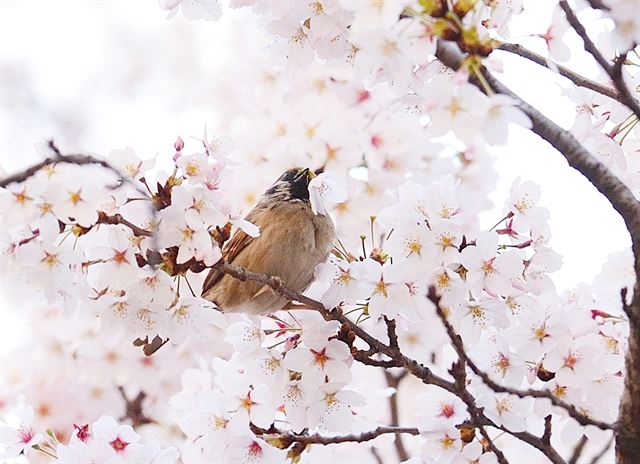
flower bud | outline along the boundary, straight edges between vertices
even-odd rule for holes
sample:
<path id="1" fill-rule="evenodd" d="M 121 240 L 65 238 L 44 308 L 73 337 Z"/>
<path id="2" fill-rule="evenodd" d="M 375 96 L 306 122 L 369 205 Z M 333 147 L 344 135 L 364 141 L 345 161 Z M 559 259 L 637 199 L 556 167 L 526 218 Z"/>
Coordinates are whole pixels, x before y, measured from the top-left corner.
<path id="1" fill-rule="evenodd" d="M 178 136 L 174 144 L 174 147 L 177 152 L 180 152 L 184 147 L 184 143 L 183 139 L 179 136 Z"/>

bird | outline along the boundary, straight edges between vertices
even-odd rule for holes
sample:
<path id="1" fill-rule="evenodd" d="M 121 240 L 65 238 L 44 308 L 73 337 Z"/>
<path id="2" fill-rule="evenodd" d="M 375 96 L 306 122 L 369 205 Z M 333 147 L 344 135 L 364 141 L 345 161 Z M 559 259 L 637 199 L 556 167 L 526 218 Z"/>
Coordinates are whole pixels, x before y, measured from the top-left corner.
<path id="1" fill-rule="evenodd" d="M 315 267 L 327 259 L 336 239 L 335 227 L 329 215 L 314 214 L 310 204 L 309 184 L 315 173 L 308 168 L 292 168 L 284 172 L 269 189 L 265 192 L 244 219 L 260 227 L 260 236 L 252 237 L 239 229 L 223 247 L 221 260 L 240 268 L 281 278 L 284 287 L 295 292 L 304 292 L 313 281 Z M 212 302 L 223 312 L 242 312 L 252 314 L 270 314 L 284 308 L 291 301 L 267 285 L 254 281 L 241 281 L 213 267 L 204 280 L 201 296 Z"/>

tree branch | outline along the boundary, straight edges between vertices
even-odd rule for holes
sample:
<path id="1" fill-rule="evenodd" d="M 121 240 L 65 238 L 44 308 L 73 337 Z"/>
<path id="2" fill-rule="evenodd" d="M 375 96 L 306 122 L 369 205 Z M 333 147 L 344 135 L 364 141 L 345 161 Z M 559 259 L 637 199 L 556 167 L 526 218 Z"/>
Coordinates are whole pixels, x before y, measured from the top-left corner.
<path id="1" fill-rule="evenodd" d="M 505 432 L 536 448 L 546 455 L 553 464 L 565 464 L 565 462 L 552 446 L 545 443 L 538 437 L 528 432 L 514 432 L 503 426 L 499 426 L 485 416 L 475 403 L 475 399 L 466 388 L 466 383 L 458 379 L 454 382 L 448 381 L 441 377 L 435 375 L 430 369 L 407 357 L 398 350 L 394 350 L 369 334 L 343 315 L 338 307 L 328 311 L 320 302 L 285 288 L 281 279 L 263 274 L 251 272 L 228 264 L 223 261 L 218 261 L 213 267 L 240 280 L 249 280 L 261 282 L 293 301 L 298 301 L 321 313 L 326 320 L 335 320 L 341 322 L 343 327 L 359 337 L 370 346 L 370 352 L 383 354 L 391 358 L 395 363 L 394 367 L 402 367 L 426 384 L 434 385 L 444 389 L 459 397 L 466 405 L 471 415 L 474 419 L 473 423 L 476 427 L 482 425 L 492 426 Z"/>
<path id="2" fill-rule="evenodd" d="M 582 435 L 582 436 L 574 448 L 571 456 L 567 463 L 568 464 L 577 464 L 579 459 L 582 454 L 585 447 L 588 442 L 586 435 Z"/>
<path id="3" fill-rule="evenodd" d="M 360 443 L 372 440 L 384 434 L 400 434 L 419 435 L 419 430 L 414 427 L 379 426 L 376 429 L 358 434 L 351 434 L 339 436 L 325 436 L 318 434 L 296 434 L 288 432 L 282 432 L 273 434 L 269 433 L 262 435 L 270 440 L 279 440 L 284 448 L 289 446 L 294 443 L 300 443 L 305 445 L 312 444 L 320 444 L 325 445 L 352 442 Z"/>
<path id="4" fill-rule="evenodd" d="M 138 237 L 143 236 L 150 237 L 154 235 L 152 232 L 145 229 L 139 227 L 127 220 L 120 214 L 108 215 L 100 210 L 98 213 L 98 219 L 97 223 L 100 224 L 119 225 L 117 224 L 123 225 L 129 228 L 132 232 L 134 236 Z"/>
<path id="5" fill-rule="evenodd" d="M 445 327 L 454 348 L 460 359 L 464 361 L 474 373 L 480 377 L 485 384 L 497 393 L 506 393 L 514 395 L 520 398 L 528 398 L 528 397 L 549 399 L 552 404 L 565 410 L 567 414 L 583 426 L 592 425 L 604 430 L 614 430 L 615 426 L 602 421 L 595 420 L 581 413 L 572 405 L 563 401 L 556 397 L 550 392 L 546 390 L 538 390 L 532 389 L 522 390 L 503 386 L 492 380 L 489 375 L 482 371 L 468 356 L 465 350 L 461 337 L 456 333 L 451 324 L 446 317 L 440 305 L 440 296 L 437 294 L 434 286 L 429 286 L 428 299 L 435 305 L 437 314 Z M 550 440 L 546 439 L 547 431 L 545 426 L 545 434 L 542 439 L 548 443 Z M 550 427 L 548 433 L 550 439 Z"/>
<path id="6" fill-rule="evenodd" d="M 602 0 L 587 0 L 587 1 L 593 9 L 599 9 L 607 11 L 611 10 L 610 9 Z"/>
<path id="7" fill-rule="evenodd" d="M 53 155 L 37 163 L 22 171 L 1 179 L 0 180 L 0 188 L 3 188 L 14 183 L 22 182 L 33 176 L 44 167 L 60 163 L 79 165 L 99 165 L 112 172 L 120 179 L 125 179 L 117 169 L 112 166 L 105 160 L 99 159 L 89 155 L 77 154 L 63 155 L 52 140 L 49 140 L 47 144 Z"/>
<path id="8" fill-rule="evenodd" d="M 402 374 L 395 376 L 390 372 L 385 369 L 383 372 L 386 380 L 389 387 L 394 388 L 394 393 L 389 398 L 389 404 L 391 420 L 390 424 L 395 427 L 399 426 L 398 390 L 399 385 L 402 379 L 406 376 L 407 372 L 405 370 Z M 399 461 L 402 462 L 408 460 L 410 457 L 404 446 L 401 434 L 396 434 L 394 443 Z"/>
<path id="9" fill-rule="evenodd" d="M 144 413 L 142 404 L 147 395 L 144 391 L 140 391 L 136 397 L 132 400 L 128 398 L 123 387 L 118 385 L 118 390 L 125 403 L 125 415 L 120 420 L 130 419 L 132 427 L 136 427 L 147 424 L 155 422 Z"/>
<path id="10" fill-rule="evenodd" d="M 327 320 L 335 320 L 339 322 L 355 335 L 365 341 L 375 353 L 383 354 L 394 360 L 394 367 L 403 367 L 427 384 L 433 384 L 449 391 L 455 391 L 453 383 L 435 375 L 430 369 L 407 357 L 398 350 L 390 347 L 368 333 L 344 315 L 339 308 L 327 309 L 318 301 L 301 294 L 285 288 L 281 279 L 263 274 L 249 271 L 231 265 L 223 261 L 219 261 L 213 267 L 242 281 L 251 280 L 263 283 L 292 301 L 300 302 L 317 311 Z"/>
<path id="11" fill-rule="evenodd" d="M 595 44 L 589 37 L 585 28 L 566 0 L 560 0 L 559 5 L 562 9 L 568 22 L 583 41 L 585 50 L 592 55 L 592 56 L 609 76 L 612 80 L 620 96 L 621 102 L 630 109 L 640 120 L 640 103 L 634 98 L 625 82 L 621 71 L 621 67 L 627 54 L 624 54 L 617 59 L 615 64 L 613 65 L 604 57 Z"/>
<path id="12" fill-rule="evenodd" d="M 497 49 L 515 54 L 553 71 L 555 67 L 560 75 L 568 79 L 578 86 L 586 88 L 608 97 L 621 103 L 620 96 L 616 90 L 606 85 L 599 83 L 581 75 L 563 66 L 553 62 L 553 66 L 550 65 L 551 60 L 528 49 L 519 44 L 503 43 Z"/>
<path id="13" fill-rule="evenodd" d="M 479 425 L 479 430 L 481 434 L 486 441 L 489 448 L 495 455 L 497 459 L 499 464 L 509 464 L 509 463 L 505 456 L 502 452 L 495 444 L 484 427 Z"/>

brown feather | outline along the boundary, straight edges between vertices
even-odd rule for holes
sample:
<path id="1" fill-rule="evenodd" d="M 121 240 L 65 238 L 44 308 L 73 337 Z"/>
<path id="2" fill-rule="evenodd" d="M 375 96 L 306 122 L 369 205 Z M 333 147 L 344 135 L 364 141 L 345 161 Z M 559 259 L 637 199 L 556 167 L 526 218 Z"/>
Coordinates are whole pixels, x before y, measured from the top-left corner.
<path id="1" fill-rule="evenodd" d="M 303 291 L 312 283 L 315 266 L 326 259 L 333 244 L 335 235 L 333 224 L 329 216 L 317 216 L 313 214 L 308 201 L 294 200 L 275 201 L 270 200 L 260 202 L 249 214 L 246 219 L 260 227 L 260 237 L 252 238 L 240 231 L 235 234 L 223 250 L 223 259 L 230 263 L 248 270 L 280 277 L 287 288 L 299 292 Z M 279 310 L 287 303 L 287 299 L 261 283 L 253 281 L 241 281 L 213 270 L 205 281 L 202 296 L 214 302 L 225 311 L 245 311 L 255 313 L 269 313 Z"/>
<path id="2" fill-rule="evenodd" d="M 225 245 L 222 251 L 222 256 L 221 260 L 231 264 L 238 255 L 254 238 L 247 234 L 242 230 L 238 230 Z M 216 269 L 212 269 L 204 281 L 202 293 L 203 296 L 209 292 L 223 277 L 224 273 Z M 262 215 L 267 211 L 264 205 L 258 204 L 249 213 L 244 219 L 254 224 L 260 224 Z"/>

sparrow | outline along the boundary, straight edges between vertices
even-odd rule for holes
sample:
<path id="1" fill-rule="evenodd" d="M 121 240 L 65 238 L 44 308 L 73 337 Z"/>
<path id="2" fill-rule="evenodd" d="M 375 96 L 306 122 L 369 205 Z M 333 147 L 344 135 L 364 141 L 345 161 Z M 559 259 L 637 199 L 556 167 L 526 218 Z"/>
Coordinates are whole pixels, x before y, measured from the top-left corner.
<path id="1" fill-rule="evenodd" d="M 327 259 L 335 241 L 335 228 L 329 215 L 313 214 L 309 197 L 309 183 L 315 174 L 308 169 L 294 168 L 286 171 L 259 199 L 256 205 L 244 219 L 260 227 L 260 236 L 252 237 L 241 230 L 237 231 L 223 247 L 221 259 L 230 264 L 251 271 L 279 277 L 286 288 L 296 292 L 304 292 L 313 281 L 315 267 Z M 241 281 L 216 269 L 212 269 L 203 283 L 202 297 L 214 303 L 222 312 L 244 312 L 254 314 L 269 314 L 284 308 L 290 301 L 267 285 L 253 281 Z"/>

